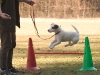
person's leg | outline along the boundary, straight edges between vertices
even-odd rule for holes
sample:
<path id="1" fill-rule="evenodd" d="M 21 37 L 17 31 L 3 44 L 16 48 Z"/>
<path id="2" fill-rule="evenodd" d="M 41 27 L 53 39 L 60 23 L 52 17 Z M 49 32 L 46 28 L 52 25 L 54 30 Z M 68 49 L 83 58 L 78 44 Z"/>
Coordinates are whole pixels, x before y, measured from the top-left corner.
<path id="1" fill-rule="evenodd" d="M 12 68 L 13 67 L 12 63 L 13 55 L 13 48 L 15 48 L 16 44 L 16 36 L 15 32 L 10 32 L 10 36 L 12 45 L 12 48 L 9 50 L 8 55 L 7 66 L 8 68 Z"/>
<path id="2" fill-rule="evenodd" d="M 10 32 L 6 31 L 2 31 L 1 34 L 1 51 L 0 53 L 1 57 L 1 61 L 0 62 L 1 66 L 0 64 L 1 69 L 6 69 L 7 68 L 7 64 L 8 54 L 11 49 L 12 49 L 12 45 L 11 41 Z"/>
<path id="3" fill-rule="evenodd" d="M 19 72 L 21 72 L 21 71 L 14 68 L 12 63 L 13 55 L 13 50 L 16 46 L 16 33 L 14 32 L 10 32 L 10 36 L 12 45 L 12 49 L 9 50 L 8 55 L 7 66 L 10 72 L 14 73 L 15 74 Z"/>
<path id="4" fill-rule="evenodd" d="M 11 42 L 10 32 L 2 30 L 0 30 L 1 46 L 0 55 L 0 66 L 1 70 L 0 74 L 3 75 L 14 75 L 14 72 L 13 74 L 10 70 L 9 72 L 8 65 L 7 64 L 9 51 L 12 49 L 12 40 Z"/>
<path id="5" fill-rule="evenodd" d="M 2 30 L 0 28 L 0 69 L 1 67 L 1 36 Z"/>

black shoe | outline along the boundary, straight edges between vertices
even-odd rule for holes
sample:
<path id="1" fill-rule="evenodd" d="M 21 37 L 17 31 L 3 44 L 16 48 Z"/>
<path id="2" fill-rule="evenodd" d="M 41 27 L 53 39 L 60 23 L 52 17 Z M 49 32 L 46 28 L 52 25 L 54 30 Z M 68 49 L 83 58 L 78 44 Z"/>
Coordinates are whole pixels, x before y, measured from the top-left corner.
<path id="1" fill-rule="evenodd" d="M 7 69 L 5 70 L 1 70 L 0 75 L 13 75 L 15 74 L 11 72 Z"/>
<path id="2" fill-rule="evenodd" d="M 16 69 L 13 67 L 9 69 L 9 71 L 15 74 L 21 72 L 21 71 Z"/>

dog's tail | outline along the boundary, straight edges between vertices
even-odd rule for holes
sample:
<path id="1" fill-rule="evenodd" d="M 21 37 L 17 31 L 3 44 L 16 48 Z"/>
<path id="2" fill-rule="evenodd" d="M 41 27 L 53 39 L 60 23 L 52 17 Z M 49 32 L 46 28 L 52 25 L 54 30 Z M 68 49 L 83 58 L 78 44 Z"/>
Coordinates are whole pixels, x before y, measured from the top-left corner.
<path id="1" fill-rule="evenodd" d="M 76 31 L 78 34 L 79 32 L 76 27 L 72 25 L 72 26 Z"/>

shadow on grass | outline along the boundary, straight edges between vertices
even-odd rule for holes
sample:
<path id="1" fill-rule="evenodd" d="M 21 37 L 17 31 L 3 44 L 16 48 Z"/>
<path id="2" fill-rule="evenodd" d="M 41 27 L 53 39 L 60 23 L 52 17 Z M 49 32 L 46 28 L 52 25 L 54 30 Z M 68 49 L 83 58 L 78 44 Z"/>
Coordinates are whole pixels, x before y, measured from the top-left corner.
<path id="1" fill-rule="evenodd" d="M 41 64 L 40 68 L 42 69 L 35 71 L 24 71 L 24 72 L 17 75 L 100 75 L 99 72 L 100 74 L 100 71 L 99 70 L 95 71 L 78 71 L 81 67 L 82 69 L 82 64 L 78 63 L 72 64 L 74 63 L 67 63 L 67 62 L 64 64 L 60 63 L 56 63 L 56 62 L 52 64 Z M 99 64 L 94 65 L 97 67 L 95 68 L 100 68 Z"/>
<path id="2" fill-rule="evenodd" d="M 98 71 L 85 71 L 81 72 L 83 71 L 79 72 L 78 70 L 82 68 L 83 63 L 81 62 L 83 62 L 82 57 L 83 56 L 77 55 L 60 55 L 62 56 L 56 55 L 50 55 L 52 56 L 48 55 L 49 56 L 45 55 L 36 55 L 36 59 L 37 67 L 42 68 L 40 70 L 34 71 L 23 71 L 23 73 L 16 74 L 18 75 L 100 75 L 99 72 L 100 74 L 99 67 L 100 69 L 99 61 L 97 61 L 98 59 L 93 62 L 97 62 L 94 64 L 94 67 L 98 69 Z M 26 64 L 21 62 L 22 63 L 18 63 L 19 65 L 17 67 L 18 69 L 22 69 L 26 67 L 27 63 Z M 28 59 L 24 59 L 22 60 L 26 60 Z M 19 59 L 22 58 L 21 56 Z M 14 65 L 16 65 L 15 63 Z"/>

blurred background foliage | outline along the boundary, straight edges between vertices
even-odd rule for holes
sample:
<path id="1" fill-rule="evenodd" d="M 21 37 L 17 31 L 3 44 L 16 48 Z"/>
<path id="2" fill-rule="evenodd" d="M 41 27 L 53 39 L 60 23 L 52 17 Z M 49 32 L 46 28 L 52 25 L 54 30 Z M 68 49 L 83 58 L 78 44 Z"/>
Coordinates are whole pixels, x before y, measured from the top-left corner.
<path id="1" fill-rule="evenodd" d="M 36 5 L 33 7 L 35 7 L 34 9 L 35 13 L 35 17 L 40 18 L 99 18 L 100 16 L 100 0 L 36 0 Z M 32 12 L 32 9 L 30 10 L 31 7 L 27 4 L 23 2 L 20 2 L 20 13 L 21 17 L 25 18 L 30 17 L 30 13 Z"/>

